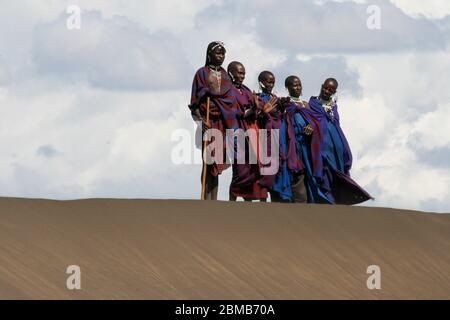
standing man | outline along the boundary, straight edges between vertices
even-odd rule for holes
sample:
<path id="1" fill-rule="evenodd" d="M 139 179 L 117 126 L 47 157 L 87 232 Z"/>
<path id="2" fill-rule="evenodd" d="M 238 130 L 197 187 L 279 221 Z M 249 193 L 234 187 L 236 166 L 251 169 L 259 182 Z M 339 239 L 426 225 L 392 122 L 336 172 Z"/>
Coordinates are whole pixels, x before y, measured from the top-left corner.
<path id="1" fill-rule="evenodd" d="M 215 157 L 213 150 L 214 163 L 206 165 L 206 170 L 202 170 L 202 177 L 206 176 L 204 190 L 202 197 L 206 200 L 217 200 L 219 175 L 230 166 L 226 162 L 226 150 L 225 129 L 235 127 L 236 115 L 237 109 L 236 102 L 231 93 L 232 86 L 232 82 L 227 72 L 221 67 L 225 58 L 226 50 L 223 43 L 219 41 L 214 41 L 209 44 L 207 48 L 205 66 L 199 69 L 196 73 L 193 80 L 191 98 L 191 102 L 189 106 L 193 119 L 197 122 L 201 122 L 203 135 L 209 129 L 215 129 L 220 132 L 223 145 L 222 153 L 224 157 Z M 209 122 L 206 121 L 209 115 Z M 214 136 L 210 142 L 214 141 Z M 204 153 L 204 143 L 202 151 Z"/>
<path id="2" fill-rule="evenodd" d="M 228 66 L 227 70 L 233 82 L 232 93 L 237 103 L 238 108 L 237 119 L 239 127 L 239 131 L 238 135 L 243 135 L 243 139 L 239 139 L 237 147 L 238 150 L 245 153 L 245 163 L 237 163 L 237 155 L 235 150 L 232 180 L 230 186 L 230 201 L 236 201 L 237 197 L 241 197 L 246 201 L 258 200 L 265 201 L 268 195 L 267 189 L 263 187 L 259 184 L 260 176 L 260 165 L 258 157 L 258 145 L 259 129 L 256 122 L 255 112 L 256 106 L 255 98 L 251 90 L 243 84 L 246 72 L 243 64 L 237 61 L 233 61 Z M 249 134 L 246 138 L 244 134 L 245 131 Z M 250 162 L 256 159 L 255 163 Z"/>
<path id="3" fill-rule="evenodd" d="M 352 164 L 352 156 L 349 144 L 340 125 L 340 119 L 338 111 L 337 101 L 334 97 L 337 91 L 338 83 L 336 79 L 332 78 L 327 78 L 322 85 L 319 96 L 310 98 L 309 104 L 313 115 L 319 122 L 320 130 L 322 135 L 321 152 L 323 163 L 322 186 L 330 203 L 337 204 L 355 204 L 363 202 L 373 198 L 350 177 L 350 171 Z"/>
<path id="4" fill-rule="evenodd" d="M 258 124 L 261 129 L 265 129 L 267 133 L 267 139 L 265 145 L 261 146 L 263 153 L 267 155 L 270 159 L 270 163 L 264 165 L 261 167 L 277 167 L 273 174 L 267 174 L 262 176 L 259 183 L 270 191 L 270 197 L 272 202 L 282 202 L 289 201 L 291 196 L 290 189 L 286 188 L 277 178 L 279 171 L 285 169 L 286 160 L 285 155 L 285 151 L 286 144 L 284 139 L 285 133 L 282 119 L 283 115 L 279 98 L 272 93 L 276 80 L 274 74 L 270 71 L 265 70 L 259 74 L 258 79 L 261 91 L 258 95 L 257 103 L 258 105 L 257 110 L 259 110 L 258 117 Z M 272 152 L 274 149 L 278 149 L 278 158 L 276 159 Z M 275 145 L 272 145 L 272 136 L 275 137 Z M 278 130 L 278 135 L 274 133 Z"/>
<path id="5" fill-rule="evenodd" d="M 318 121 L 313 118 L 308 102 L 301 99 L 302 91 L 302 83 L 299 77 L 295 76 L 288 76 L 285 81 L 285 86 L 289 93 L 289 97 L 285 98 L 283 102 L 286 104 L 285 111 L 286 122 L 290 128 L 292 125 L 293 136 L 295 140 L 297 156 L 301 164 L 301 169 L 296 172 L 292 172 L 292 186 L 293 202 L 300 203 L 329 203 L 327 198 L 320 188 L 319 180 L 323 169 L 320 151 L 321 135 Z"/>

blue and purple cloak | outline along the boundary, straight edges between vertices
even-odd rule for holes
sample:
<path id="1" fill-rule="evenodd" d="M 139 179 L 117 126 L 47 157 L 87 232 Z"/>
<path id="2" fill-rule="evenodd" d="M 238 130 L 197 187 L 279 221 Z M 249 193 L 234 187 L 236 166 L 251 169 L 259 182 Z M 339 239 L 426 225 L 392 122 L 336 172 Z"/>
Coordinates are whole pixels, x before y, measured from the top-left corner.
<path id="1" fill-rule="evenodd" d="M 311 113 L 318 122 L 322 138 L 320 145 L 320 152 L 323 163 L 323 171 L 316 176 L 321 183 L 321 186 L 329 201 L 334 204 L 344 204 L 351 205 L 363 202 L 373 198 L 350 177 L 350 171 L 352 164 L 352 154 L 348 142 L 340 125 L 340 119 L 336 104 L 332 105 L 331 111 L 326 111 L 318 97 L 311 97 L 309 102 Z"/>

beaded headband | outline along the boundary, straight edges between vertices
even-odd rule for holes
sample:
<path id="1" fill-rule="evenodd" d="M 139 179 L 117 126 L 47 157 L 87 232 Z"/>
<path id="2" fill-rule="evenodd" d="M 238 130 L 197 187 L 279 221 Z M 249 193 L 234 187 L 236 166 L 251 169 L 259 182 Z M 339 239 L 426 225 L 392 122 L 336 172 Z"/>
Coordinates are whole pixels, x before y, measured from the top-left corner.
<path id="1" fill-rule="evenodd" d="M 216 48 L 221 47 L 225 48 L 225 47 L 224 43 L 220 41 L 216 41 L 215 43 L 216 43 L 210 50 L 210 52 L 214 51 Z"/>

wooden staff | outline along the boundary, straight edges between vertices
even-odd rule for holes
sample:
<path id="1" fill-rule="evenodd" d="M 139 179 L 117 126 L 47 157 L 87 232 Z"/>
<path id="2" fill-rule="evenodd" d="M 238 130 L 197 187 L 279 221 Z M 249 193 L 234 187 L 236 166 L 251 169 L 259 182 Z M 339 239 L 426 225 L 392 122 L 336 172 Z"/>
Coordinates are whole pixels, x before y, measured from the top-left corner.
<path id="1" fill-rule="evenodd" d="M 260 157 L 259 134 L 259 129 L 257 124 L 257 120 L 255 120 L 255 124 L 254 122 L 256 133 L 256 151 L 257 163 L 260 168 L 261 165 Z M 257 95 L 254 90 L 253 92 L 253 96 L 255 107 L 255 118 L 257 119 L 256 115 L 258 107 L 258 99 Z"/>
<path id="2" fill-rule="evenodd" d="M 203 163 L 202 180 L 202 184 L 201 199 L 205 201 L 206 195 L 206 167 L 207 169 L 206 160 L 206 153 L 207 141 L 204 137 L 203 130 L 202 131 L 202 138 L 204 139 L 203 144 Z M 209 125 L 210 102 L 210 97 L 207 97 L 206 117 L 206 123 Z"/>

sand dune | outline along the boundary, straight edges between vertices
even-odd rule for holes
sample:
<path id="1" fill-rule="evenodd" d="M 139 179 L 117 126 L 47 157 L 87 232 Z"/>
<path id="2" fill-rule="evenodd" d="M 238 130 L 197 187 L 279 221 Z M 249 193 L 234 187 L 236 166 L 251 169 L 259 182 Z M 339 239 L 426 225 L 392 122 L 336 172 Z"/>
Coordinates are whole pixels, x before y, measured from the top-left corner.
<path id="1" fill-rule="evenodd" d="M 361 207 L 288 205 L 282 204 L 209 202 L 170 200 L 122 200 L 102 199 L 63 201 L 0 198 L 0 299 L 297 299 L 450 299 L 450 215 L 423 213 L 399 210 Z M 66 287 L 66 268 L 70 265 L 80 265 L 82 290 L 69 291 Z M 381 269 L 381 290 L 369 290 L 366 285 L 368 265 L 378 265 Z"/>

